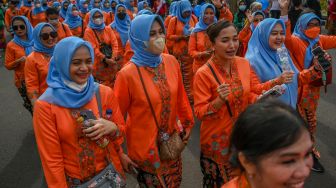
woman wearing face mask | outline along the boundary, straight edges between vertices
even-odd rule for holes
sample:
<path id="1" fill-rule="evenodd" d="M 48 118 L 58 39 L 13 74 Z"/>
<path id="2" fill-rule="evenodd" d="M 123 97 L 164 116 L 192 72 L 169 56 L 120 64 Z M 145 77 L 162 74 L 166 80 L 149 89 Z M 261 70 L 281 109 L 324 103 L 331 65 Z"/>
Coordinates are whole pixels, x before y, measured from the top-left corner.
<path id="1" fill-rule="evenodd" d="M 29 11 L 31 11 L 33 6 L 32 5 L 32 1 L 30 0 L 23 0 L 23 7 L 22 5 L 20 9 L 21 15 L 25 15 L 27 17 Z"/>
<path id="2" fill-rule="evenodd" d="M 293 35 L 287 34 L 286 37 L 286 46 L 291 53 L 292 58 L 294 63 L 299 71 L 305 71 L 314 67 L 315 65 L 313 62 L 314 57 L 311 51 L 318 46 L 325 50 L 336 48 L 336 37 L 334 36 L 321 35 L 321 21 L 318 16 L 313 13 L 306 13 L 299 18 L 295 27 Z M 320 89 L 323 84 L 322 80 L 317 82 L 313 82 L 301 85 L 300 89 L 298 105 L 298 109 L 305 120 L 308 121 L 309 129 L 315 144 L 315 138 L 317 121 L 316 112 L 320 95 Z M 318 162 L 319 154 L 315 148 L 314 150 L 314 163 L 313 170 L 319 172 L 323 172 L 324 170 L 323 166 Z M 291 27 L 289 21 L 287 24 L 287 33 L 290 32 Z M 286 12 L 281 15 L 287 15 Z M 327 72 L 325 72 L 327 78 Z"/>
<path id="3" fill-rule="evenodd" d="M 85 23 L 79 15 L 79 11 L 77 9 L 76 5 L 71 4 L 68 8 L 67 13 L 66 20 L 65 18 L 64 24 L 67 24 L 68 28 L 69 27 L 72 34 L 73 35 L 78 37 L 83 38 L 86 27 L 87 24 Z"/>
<path id="4" fill-rule="evenodd" d="M 202 6 L 201 9 L 200 21 L 197 23 L 193 31 L 192 32 L 189 42 L 189 53 L 190 55 L 193 59 L 193 74 L 195 74 L 199 68 L 205 64 L 212 55 L 213 51 L 211 42 L 206 32 L 206 30 L 210 24 L 217 22 L 217 18 L 215 16 L 215 7 L 211 4 L 207 3 Z"/>
<path id="5" fill-rule="evenodd" d="M 90 0 L 89 9 L 92 10 L 93 8 L 100 9 L 101 7 L 101 0 Z M 89 22 L 91 16 L 89 11 L 85 16 L 85 19 L 84 19 L 86 23 L 90 23 Z"/>
<path id="6" fill-rule="evenodd" d="M 158 15 L 138 15 L 132 22 L 130 29 L 130 40 L 134 55 L 131 60 L 118 74 L 115 86 L 115 94 L 118 99 L 123 116 L 128 114 L 126 136 L 128 154 L 135 164 L 128 165 L 125 169 L 127 171 L 132 171 L 134 165 L 137 169 L 138 173 L 137 179 L 140 187 L 179 187 L 182 179 L 182 167 L 181 158 L 165 160 L 160 160 L 158 145 L 165 139 L 176 133 L 181 133 L 182 139 L 186 144 L 193 124 L 193 118 L 191 109 L 185 92 L 183 88 L 182 79 L 178 63 L 174 57 L 167 54 L 163 54 L 165 32 L 163 23 L 161 19 Z M 177 126 L 177 119 L 182 122 L 182 126 Z M 149 93 L 147 98 L 145 93 Z"/>
<path id="7" fill-rule="evenodd" d="M 34 28 L 33 33 L 33 40 L 34 44 L 33 48 L 33 52 L 27 57 L 26 62 L 24 69 L 26 85 L 27 89 L 28 96 L 31 101 L 33 106 L 40 95 L 42 95 L 47 88 L 46 79 L 48 71 L 49 65 L 49 61 L 52 55 L 53 55 L 54 47 L 57 42 L 57 38 L 58 34 L 51 24 L 45 23 L 40 23 Z"/>
<path id="8" fill-rule="evenodd" d="M 56 30 L 58 34 L 58 41 L 62 40 L 62 39 L 67 37 L 72 36 L 71 30 L 70 29 L 68 25 L 62 22 L 60 22 L 60 18 L 59 13 L 55 8 L 48 8 L 46 11 L 47 22 L 51 24 Z"/>
<path id="9" fill-rule="evenodd" d="M 86 15 L 89 11 L 88 4 L 87 0 L 80 0 L 79 5 L 80 16 L 83 20 L 84 19 Z"/>
<path id="10" fill-rule="evenodd" d="M 304 187 L 305 181 L 309 176 L 312 165 L 312 141 L 309 134 L 306 123 L 295 110 L 284 104 L 277 101 L 266 101 L 264 102 L 255 104 L 248 107 L 246 111 L 242 113 L 235 125 L 232 133 L 230 149 L 232 152 L 230 162 L 236 167 L 241 169 L 243 174 L 226 184 L 221 188 L 255 188 L 266 187 L 270 188 L 283 187 Z"/>
<path id="11" fill-rule="evenodd" d="M 61 9 L 59 13 L 59 17 L 60 16 L 59 20 L 62 22 L 66 19 L 66 15 L 68 7 L 70 3 L 70 2 L 66 0 L 62 2 L 61 5 Z"/>
<path id="12" fill-rule="evenodd" d="M 47 79 L 48 89 L 36 102 L 33 121 L 35 134 L 38 148 L 47 184 L 51 188 L 75 187 L 85 183 L 98 174 L 103 170 L 111 163 L 116 171 L 123 180 L 123 173 L 120 158 L 123 154 L 120 145 L 122 138 L 124 126 L 124 121 L 119 109 L 117 101 L 111 89 L 105 86 L 95 83 L 91 73 L 93 68 L 94 56 L 93 49 L 89 43 L 77 37 L 70 37 L 61 41 L 56 45 L 54 55 L 51 61 Z M 120 178 L 117 187 L 122 187 Z"/>
<path id="13" fill-rule="evenodd" d="M 239 10 L 234 16 L 234 22 L 233 22 L 235 25 L 239 33 L 243 28 L 245 24 L 246 20 L 246 17 L 247 19 L 246 14 L 247 8 L 244 0 L 240 0 L 238 6 Z"/>
<path id="14" fill-rule="evenodd" d="M 15 84 L 24 102 L 24 107 L 32 114 L 32 106 L 27 94 L 27 92 L 24 74 L 24 69 L 27 56 L 32 52 L 33 48 L 33 28 L 27 18 L 23 16 L 13 17 L 12 23 L 12 27 L 14 32 L 14 39 L 7 44 L 5 58 L 5 67 L 9 70 L 14 70 L 15 72 L 14 74 Z"/>
<path id="15" fill-rule="evenodd" d="M 119 57 L 121 58 L 125 52 L 125 47 L 128 40 L 128 33 L 131 20 L 129 16 L 126 12 L 126 6 L 121 4 L 118 4 L 116 8 L 115 18 L 113 22 L 110 25 L 109 30 L 112 30 L 116 37 L 117 38 L 119 51 L 118 52 Z M 124 60 L 120 60 L 119 63 L 122 64 L 126 63 L 128 62 L 124 62 Z"/>
<path id="16" fill-rule="evenodd" d="M 84 39 L 92 44 L 95 54 L 95 60 L 94 64 L 93 75 L 96 81 L 97 82 L 110 87 L 113 88 L 115 77 L 117 72 L 120 67 L 116 61 L 118 54 L 118 43 L 115 36 L 113 32 L 106 27 L 105 26 L 103 12 L 98 9 L 92 9 L 90 12 L 91 17 L 87 28 L 84 35 Z M 106 53 L 103 51 L 101 51 L 103 44 L 111 49 L 106 48 L 106 50 L 113 50 Z"/>
<path id="17" fill-rule="evenodd" d="M 214 54 L 205 65 L 202 66 L 197 72 L 194 79 L 194 91 L 195 103 L 194 108 L 196 117 L 202 121 L 200 133 L 201 153 L 201 157 L 200 161 L 203 175 L 203 187 L 219 187 L 230 180 L 236 174 L 229 163 L 229 154 L 228 150 L 229 144 L 229 139 L 234 122 L 240 114 L 249 104 L 254 103 L 262 92 L 268 90 L 273 87 L 288 82 L 289 78 L 286 73 L 280 76 L 262 84 L 246 59 L 236 56 L 235 55 L 239 45 L 237 30 L 231 22 L 223 20 L 208 27 L 207 32 L 214 49 Z"/>
<path id="18" fill-rule="evenodd" d="M 192 8 L 190 2 L 187 0 L 181 0 L 177 6 L 176 17 L 172 18 L 169 23 L 167 33 L 167 39 L 175 44 L 172 50 L 172 54 L 176 57 L 180 64 L 182 73 L 184 86 L 186 90 L 190 103 L 193 104 L 192 87 L 193 73 L 193 69 L 192 65 L 193 59 L 188 53 L 188 44 L 191 33 L 197 22 L 197 18 L 191 14 Z"/>
<path id="19" fill-rule="evenodd" d="M 36 0 L 35 2 L 34 0 L 34 7 L 29 13 L 28 11 L 27 17 L 30 21 L 33 27 L 34 27 L 38 24 L 42 22 L 45 22 L 46 18 L 45 11 L 45 9 L 43 9 L 42 5 L 40 0 Z"/>
<path id="20" fill-rule="evenodd" d="M 11 26 L 10 28 L 11 24 L 12 18 L 16 16 L 20 16 L 21 15 L 20 8 L 20 1 L 16 0 L 10 0 L 8 4 L 8 7 L 5 13 L 5 24 L 7 32 L 10 33 L 11 31 Z"/>
<path id="21" fill-rule="evenodd" d="M 263 12 L 261 11 L 257 11 L 251 14 L 251 12 L 249 11 L 247 11 L 247 20 L 248 22 L 246 23 L 244 28 L 240 31 L 238 36 L 240 43 L 240 47 L 237 53 L 238 56 L 245 57 L 245 55 L 247 51 L 249 42 L 253 32 L 259 23 L 264 20 L 265 16 Z"/>

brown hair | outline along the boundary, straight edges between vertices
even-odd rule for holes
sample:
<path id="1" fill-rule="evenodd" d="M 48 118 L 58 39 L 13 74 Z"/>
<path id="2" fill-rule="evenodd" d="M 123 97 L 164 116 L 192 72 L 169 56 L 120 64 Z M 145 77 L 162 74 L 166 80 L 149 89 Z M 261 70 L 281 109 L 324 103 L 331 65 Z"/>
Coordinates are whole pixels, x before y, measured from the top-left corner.
<path id="1" fill-rule="evenodd" d="M 236 30 L 236 28 L 232 22 L 226 20 L 222 20 L 216 23 L 211 24 L 207 29 L 207 31 L 206 31 L 208 36 L 209 36 L 210 41 L 213 43 L 215 43 L 215 40 L 219 34 L 222 30 L 231 26 L 233 26 Z"/>

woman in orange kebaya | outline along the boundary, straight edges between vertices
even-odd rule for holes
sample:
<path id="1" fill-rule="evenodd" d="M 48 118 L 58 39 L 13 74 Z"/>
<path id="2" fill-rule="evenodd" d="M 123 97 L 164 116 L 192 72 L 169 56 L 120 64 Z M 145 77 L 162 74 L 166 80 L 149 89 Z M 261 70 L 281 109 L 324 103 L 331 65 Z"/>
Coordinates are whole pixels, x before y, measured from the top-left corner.
<path id="1" fill-rule="evenodd" d="M 64 24 L 68 24 L 67 25 L 71 31 L 72 35 L 82 38 L 83 38 L 86 27 L 86 23 L 83 20 L 79 15 L 79 12 L 76 6 L 76 5 L 71 4 L 68 8 L 67 13 L 66 20 L 65 18 Z"/>
<path id="2" fill-rule="evenodd" d="M 58 34 L 58 41 L 62 40 L 62 39 L 67 37 L 72 36 L 71 30 L 70 30 L 68 25 L 60 21 L 60 15 L 58 10 L 54 8 L 49 8 L 46 10 L 47 22 L 49 23 L 54 27 Z"/>
<path id="3" fill-rule="evenodd" d="M 193 118 L 192 111 L 183 87 L 182 78 L 177 60 L 172 56 L 167 54 L 163 54 L 165 33 L 163 21 L 158 15 L 148 15 L 144 14 L 135 17 L 130 26 L 130 41 L 134 54 L 131 60 L 124 68 L 119 71 L 115 86 L 115 94 L 118 99 L 123 116 L 127 114 L 126 133 L 128 155 L 136 165 L 138 173 L 137 178 L 140 187 L 179 187 L 182 179 L 182 165 L 181 158 L 166 160 L 160 160 L 158 145 L 164 140 L 169 139 L 171 135 L 181 133 L 181 138 L 186 144 L 193 124 Z M 177 120 L 181 120 L 182 126 L 178 127 Z M 145 93 L 148 92 L 148 100 Z"/>
<path id="4" fill-rule="evenodd" d="M 175 45 L 172 49 L 172 54 L 176 57 L 180 64 L 182 73 L 184 86 L 186 90 L 188 97 L 190 103 L 193 104 L 192 86 L 193 74 L 193 69 L 192 65 L 193 61 L 192 57 L 188 53 L 188 44 L 191 33 L 197 22 L 197 18 L 192 15 L 192 8 L 190 2 L 187 0 L 183 0 L 178 3 L 177 8 L 176 17 L 172 18 L 169 23 L 168 27 L 167 36 L 167 40 L 172 42 Z"/>
<path id="5" fill-rule="evenodd" d="M 47 88 L 46 79 L 48 71 L 49 65 L 49 61 L 53 53 L 54 47 L 57 41 L 57 33 L 53 26 L 47 23 L 40 23 L 34 28 L 33 33 L 33 42 L 34 40 L 33 52 L 27 57 L 25 66 L 24 71 L 28 97 L 31 101 L 33 106 L 39 96 L 42 95 Z"/>
<path id="6" fill-rule="evenodd" d="M 136 11 L 134 7 L 134 0 L 125 0 L 126 11 L 132 21 L 135 16 L 137 12 Z"/>
<path id="7" fill-rule="evenodd" d="M 169 10 L 169 15 L 165 18 L 164 23 L 165 29 L 168 29 L 168 26 L 171 18 L 175 16 L 176 16 L 176 11 L 178 2 L 177 1 L 173 1 L 170 5 Z"/>
<path id="8" fill-rule="evenodd" d="M 248 21 L 245 26 L 239 33 L 238 37 L 241 44 L 240 43 L 240 48 L 237 54 L 238 56 L 245 57 L 245 55 L 247 51 L 249 42 L 251 37 L 254 30 L 261 21 L 264 20 L 265 16 L 263 12 L 261 11 L 257 11 L 251 14 L 251 12 L 249 11 L 247 11 L 247 19 Z"/>
<path id="9" fill-rule="evenodd" d="M 201 12 L 200 21 L 198 22 L 193 30 L 189 40 L 189 52 L 190 56 L 194 59 L 193 64 L 193 74 L 195 74 L 198 69 L 204 64 L 206 63 L 211 56 L 213 51 L 212 50 L 212 45 L 210 41 L 206 32 L 207 27 L 213 23 L 214 23 L 218 22 L 215 16 L 215 7 L 211 4 L 206 4 L 202 5 L 201 10 Z"/>
<path id="10" fill-rule="evenodd" d="M 14 16 L 20 16 L 21 14 L 19 6 L 20 2 L 21 1 L 15 0 L 10 0 L 9 3 L 8 7 L 5 13 L 5 24 L 7 32 L 11 33 L 11 21 Z"/>
<path id="11" fill-rule="evenodd" d="M 87 28 L 84 35 L 84 40 L 89 41 L 94 49 L 95 54 L 95 58 L 93 74 L 96 82 L 97 82 L 110 87 L 113 88 L 114 83 L 116 74 L 120 67 L 116 61 L 118 54 L 118 44 L 115 36 L 113 32 L 105 27 L 105 23 L 103 22 L 104 18 L 103 12 L 98 9 L 92 9 L 90 12 L 91 17 Z M 109 47 L 111 51 L 107 53 L 103 53 L 101 50 L 103 42 L 104 45 Z"/>
<path id="12" fill-rule="evenodd" d="M 115 168 L 114 173 L 118 174 L 118 179 L 112 175 L 116 187 L 124 187 L 123 172 L 120 157 L 127 158 L 123 153 L 120 147 L 124 130 L 124 121 L 119 109 L 117 101 L 113 94 L 111 88 L 95 83 L 91 73 L 94 60 L 94 54 L 93 49 L 89 43 L 77 37 L 69 37 L 56 44 L 54 55 L 51 60 L 47 80 L 48 88 L 44 94 L 37 100 L 35 105 L 33 122 L 35 135 L 41 160 L 48 187 L 53 188 L 61 188 L 76 187 L 85 183 L 111 165 Z"/>
<path id="13" fill-rule="evenodd" d="M 62 23 L 64 21 L 66 17 L 66 13 L 69 5 L 70 5 L 70 2 L 67 0 L 63 1 L 61 4 L 61 8 L 59 14 L 60 18 L 59 16 L 59 19 Z"/>
<path id="14" fill-rule="evenodd" d="M 230 149 L 232 153 L 230 162 L 236 167 L 241 168 L 242 174 L 221 187 L 223 188 L 303 188 L 305 181 L 309 176 L 312 165 L 312 147 L 313 143 L 309 134 L 306 122 L 301 118 L 297 111 L 286 105 L 278 101 L 266 101 L 252 105 L 239 117 L 233 129 L 232 133 Z"/>
<path id="15" fill-rule="evenodd" d="M 28 55 L 32 52 L 33 42 L 33 28 L 27 18 L 23 16 L 13 17 L 12 24 L 12 28 L 14 32 L 14 39 L 7 44 L 5 58 L 5 65 L 8 70 L 15 70 L 14 78 L 15 76 L 15 85 L 18 89 L 21 96 L 24 101 L 24 107 L 32 114 L 32 106 L 27 94 L 26 84 L 25 81 L 24 72 L 25 62 Z"/>
<path id="16" fill-rule="evenodd" d="M 80 17 L 84 20 L 86 15 L 89 11 L 88 5 L 89 7 L 89 5 L 87 0 L 80 0 L 78 4 L 79 9 L 80 13 Z"/>
<path id="17" fill-rule="evenodd" d="M 194 93 L 195 101 L 194 108 L 196 117 L 202 121 L 200 133 L 201 153 L 201 165 L 203 176 L 203 187 L 219 188 L 231 179 L 235 174 L 229 163 L 229 154 L 228 150 L 229 144 L 229 139 L 234 122 L 239 115 L 249 104 L 254 103 L 262 92 L 268 90 L 276 85 L 280 85 L 291 81 L 292 74 L 284 73 L 278 77 L 265 83 L 261 84 L 257 76 L 247 60 L 241 57 L 235 56 L 239 44 L 237 31 L 232 23 L 224 20 L 212 25 L 207 29 L 207 33 L 213 45 L 214 50 L 214 54 L 209 61 L 198 70 L 194 79 Z"/>
<path id="18" fill-rule="evenodd" d="M 33 27 L 34 27 L 38 24 L 42 22 L 46 22 L 46 18 L 45 9 L 43 9 L 42 5 L 40 0 L 35 0 L 34 3 L 34 8 L 29 12 L 28 13 L 27 17 L 30 21 Z"/>
<path id="19" fill-rule="evenodd" d="M 22 5 L 20 9 L 21 15 L 23 15 L 27 17 L 29 11 L 31 11 L 33 6 L 32 5 L 32 0 L 23 0 L 23 7 Z"/>

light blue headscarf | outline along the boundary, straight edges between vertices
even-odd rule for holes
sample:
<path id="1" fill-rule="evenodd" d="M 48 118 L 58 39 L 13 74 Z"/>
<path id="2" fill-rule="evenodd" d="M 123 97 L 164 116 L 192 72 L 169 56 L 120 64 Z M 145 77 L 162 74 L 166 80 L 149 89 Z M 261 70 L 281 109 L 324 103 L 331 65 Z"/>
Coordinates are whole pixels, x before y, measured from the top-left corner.
<path id="1" fill-rule="evenodd" d="M 282 70 L 280 60 L 277 54 L 277 51 L 270 48 L 269 43 L 269 38 L 272 30 L 277 24 L 281 24 L 284 31 L 286 31 L 284 22 L 278 19 L 268 18 L 259 23 L 252 35 L 252 36 L 248 44 L 248 49 L 245 57 L 248 59 L 251 65 L 258 76 L 262 82 L 265 82 L 275 78 L 281 75 L 283 71 Z M 292 70 L 295 73 L 294 78 L 292 83 L 283 85 L 286 89 L 284 94 L 279 97 L 280 100 L 296 109 L 298 93 L 298 71 L 293 63 L 291 58 L 289 54 L 288 55 L 289 64 Z"/>
<path id="2" fill-rule="evenodd" d="M 144 5 L 146 2 L 147 6 L 149 4 L 145 1 L 140 1 L 142 2 L 138 2 L 137 8 L 138 6 L 138 12 L 144 9 Z"/>
<path id="3" fill-rule="evenodd" d="M 111 5 L 111 1 L 109 1 L 109 7 L 107 8 L 104 6 L 105 0 L 103 0 L 102 6 L 101 10 L 107 13 L 111 12 L 112 10 Z"/>
<path id="4" fill-rule="evenodd" d="M 111 0 L 110 4 L 112 5 L 113 2 L 117 3 L 116 4 L 116 5 L 113 9 L 111 6 L 111 12 L 114 13 L 115 13 L 116 7 L 118 3 L 118 0 Z"/>
<path id="5" fill-rule="evenodd" d="M 304 32 L 307 28 L 308 23 L 309 23 L 311 20 L 316 19 L 321 23 L 321 22 L 320 18 L 313 13 L 306 13 L 299 17 L 294 30 L 294 35 L 309 43 L 308 48 L 307 46 L 305 55 L 304 64 L 304 68 L 307 69 L 309 68 L 311 64 L 314 57 L 311 51 L 312 51 L 313 46 L 319 41 L 320 37 L 318 36 L 317 38 L 313 39 L 308 38 L 304 33 Z"/>
<path id="6" fill-rule="evenodd" d="M 90 27 L 92 29 L 98 30 L 102 30 L 105 28 L 105 24 L 103 21 L 101 25 L 98 25 L 93 22 L 93 17 L 96 12 L 99 12 L 103 17 L 104 19 L 104 15 L 103 12 L 99 9 L 95 8 L 91 10 L 90 13 L 90 17 L 88 27 Z"/>
<path id="7" fill-rule="evenodd" d="M 153 15 L 154 14 L 150 11 L 146 9 L 144 9 L 140 11 L 137 13 L 137 17 L 139 15 L 145 14 L 149 15 Z"/>
<path id="8" fill-rule="evenodd" d="M 78 37 L 67 37 L 59 42 L 56 46 L 54 54 L 50 61 L 49 69 L 47 79 L 48 89 L 40 96 L 39 100 L 67 108 L 79 108 L 83 106 L 89 102 L 94 96 L 95 92 L 98 88 L 98 84 L 95 84 L 94 79 L 92 75 L 89 76 L 86 87 L 83 91 L 79 92 L 72 89 L 65 84 L 65 82 L 71 81 L 70 70 L 71 61 L 74 54 L 79 47 L 84 46 L 88 48 L 93 62 L 94 62 L 94 52 L 91 44 Z"/>
<path id="9" fill-rule="evenodd" d="M 41 3 L 43 9 L 46 10 L 48 7 L 47 0 L 41 0 L 42 5 Z M 43 7 L 43 3 L 46 3 L 45 7 L 44 5 Z"/>
<path id="10" fill-rule="evenodd" d="M 265 14 L 261 11 L 256 11 L 253 13 L 252 14 L 253 19 L 256 15 L 262 15 L 263 17 L 264 18 L 265 18 Z M 250 26 L 252 32 L 253 32 L 255 28 L 254 23 L 251 23 Z"/>
<path id="11" fill-rule="evenodd" d="M 162 62 L 162 58 L 161 55 L 157 55 L 153 54 L 148 51 L 147 50 L 147 45 L 150 38 L 150 32 L 152 25 L 154 21 L 159 21 L 159 22 L 163 29 L 164 29 L 163 22 L 161 18 L 157 15 L 150 15 L 145 14 L 137 16 L 136 16 L 134 20 L 132 22 L 130 27 L 129 38 L 131 46 L 134 52 L 134 54 L 131 60 L 133 63 L 139 66 L 155 67 L 159 66 Z"/>
<path id="12" fill-rule="evenodd" d="M 134 0 L 125 0 L 125 5 L 127 8 L 127 10 L 131 10 L 129 11 L 134 12 L 134 8 L 135 7 L 131 6 L 130 2 L 133 1 L 134 3 Z"/>
<path id="13" fill-rule="evenodd" d="M 79 8 L 80 12 L 85 14 L 86 13 L 89 11 L 89 8 L 84 8 L 83 6 L 85 2 L 86 4 L 87 0 L 80 0 L 79 3 Z"/>
<path id="14" fill-rule="evenodd" d="M 43 22 L 35 26 L 34 30 L 33 31 L 33 40 L 34 44 L 33 49 L 34 51 L 49 54 L 47 55 L 52 56 L 54 49 L 54 47 L 50 48 L 48 48 L 42 44 L 40 37 L 41 31 L 43 28 L 48 26 L 52 28 L 54 32 L 55 31 L 56 31 L 54 27 L 51 24 Z"/>
<path id="15" fill-rule="evenodd" d="M 211 4 L 207 3 L 203 5 L 201 9 L 201 14 L 199 20 L 199 21 L 196 25 L 192 32 L 194 33 L 203 31 L 207 29 L 209 25 L 205 24 L 204 21 L 204 15 L 207 8 L 212 8 L 212 9 L 214 12 L 214 23 L 217 23 L 217 18 L 215 17 L 216 11 L 215 7 Z"/>
<path id="16" fill-rule="evenodd" d="M 40 4 L 41 6 L 37 8 L 36 6 L 37 2 L 38 1 L 34 1 L 34 4 L 35 6 L 32 11 L 33 15 L 36 15 L 40 13 L 45 11 L 45 8 L 44 10 L 42 6 L 42 2 L 43 1 L 39 0 L 40 2 Z"/>
<path id="17" fill-rule="evenodd" d="M 70 29 L 74 29 L 81 26 L 82 24 L 82 19 L 79 15 L 75 16 L 73 15 L 72 10 L 73 7 L 76 7 L 76 5 L 70 4 L 67 10 L 66 18 L 64 22 L 64 23 L 68 25 Z"/>
<path id="18" fill-rule="evenodd" d="M 126 10 L 126 6 L 122 4 L 118 4 L 116 7 L 115 18 L 113 22 L 112 22 L 110 26 L 118 32 L 120 36 L 122 43 L 123 47 L 125 47 L 127 41 L 129 36 L 128 35 L 129 29 L 131 22 L 131 20 L 128 14 L 126 12 L 126 17 L 122 20 L 119 19 L 117 15 L 117 11 L 119 7 L 124 7 Z"/>
<path id="19" fill-rule="evenodd" d="M 57 9 L 61 4 L 57 1 L 55 1 L 54 3 L 53 1 L 52 7 Z"/>
<path id="20" fill-rule="evenodd" d="M 32 0 L 29 4 L 28 1 L 29 0 L 23 0 L 23 5 L 26 7 L 32 7 Z"/>
<path id="21" fill-rule="evenodd" d="M 94 7 L 94 1 L 96 0 L 91 0 L 90 5 L 91 9 L 97 8 L 100 9 L 102 5 L 102 1 L 100 0 L 100 2 L 98 6 L 99 7 Z"/>
<path id="22" fill-rule="evenodd" d="M 190 11 L 190 12 L 192 11 L 192 7 L 189 1 L 190 0 L 181 0 L 177 5 L 176 15 L 178 20 L 185 24 L 184 29 L 184 33 L 185 35 L 189 35 L 190 34 L 189 31 L 190 27 L 189 22 L 191 18 L 191 13 L 189 17 L 185 18 L 183 18 L 182 14 L 185 12 Z"/>
<path id="23" fill-rule="evenodd" d="M 33 50 L 33 28 L 31 24 L 27 18 L 28 17 L 22 16 L 15 16 L 17 17 L 13 17 L 12 21 L 12 25 L 13 25 L 13 21 L 18 20 L 23 20 L 25 24 L 26 28 L 27 36 L 27 40 L 23 40 L 18 36 L 16 34 L 14 30 L 14 35 L 13 42 L 14 42 L 18 45 L 24 48 L 25 50 L 25 55 L 28 56 Z"/>
<path id="24" fill-rule="evenodd" d="M 64 9 L 64 4 L 67 3 L 68 3 L 68 5 L 72 4 L 68 1 L 64 1 L 61 3 L 61 7 L 59 15 L 64 19 L 66 18 L 66 14 L 67 10 Z"/>
<path id="25" fill-rule="evenodd" d="M 174 16 L 176 16 L 176 12 L 178 4 L 178 3 L 179 2 L 175 1 L 171 3 L 169 10 L 169 15 Z"/>

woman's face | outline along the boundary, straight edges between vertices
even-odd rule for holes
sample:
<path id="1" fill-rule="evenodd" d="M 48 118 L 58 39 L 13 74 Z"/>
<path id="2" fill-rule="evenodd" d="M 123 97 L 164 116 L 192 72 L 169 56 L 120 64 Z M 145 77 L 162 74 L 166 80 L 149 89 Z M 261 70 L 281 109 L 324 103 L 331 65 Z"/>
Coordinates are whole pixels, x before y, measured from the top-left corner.
<path id="1" fill-rule="evenodd" d="M 312 19 L 307 25 L 307 29 L 310 29 L 314 27 L 320 27 L 320 22 L 316 19 Z"/>
<path id="2" fill-rule="evenodd" d="M 126 12 L 126 9 L 124 7 L 120 6 L 119 6 L 117 10 L 118 13 Z"/>
<path id="3" fill-rule="evenodd" d="M 26 35 L 27 33 L 27 29 L 24 21 L 22 20 L 17 19 L 13 22 L 12 27 L 14 31 L 17 36 L 22 37 Z"/>
<path id="4" fill-rule="evenodd" d="M 86 46 L 80 46 L 75 52 L 72 58 L 69 70 L 71 80 L 80 85 L 82 85 L 86 83 L 88 79 L 92 72 L 93 67 L 92 60 L 89 50 Z"/>
<path id="5" fill-rule="evenodd" d="M 259 164 L 255 167 L 255 171 L 251 179 L 253 184 L 257 187 L 260 188 L 303 188 L 305 180 L 309 175 L 313 164 L 312 157 L 312 146 L 313 146 L 310 135 L 307 131 L 303 131 L 299 139 L 293 144 L 287 147 L 273 152 L 267 155 L 260 160 Z"/>
<path id="6" fill-rule="evenodd" d="M 40 38 L 42 45 L 43 45 L 48 48 L 50 48 L 54 47 L 57 42 L 57 32 L 53 30 L 50 26 L 46 26 L 41 30 L 40 34 Z M 47 37 L 44 37 L 45 36 Z"/>
<path id="7" fill-rule="evenodd" d="M 165 38 L 165 36 L 164 31 L 162 27 L 159 23 L 158 21 L 154 21 L 151 28 L 150 33 L 150 39 L 148 40 L 152 41 L 155 40 L 160 37 Z"/>
<path id="8" fill-rule="evenodd" d="M 208 25 L 212 24 L 214 21 L 214 13 L 213 9 L 209 7 L 209 8 L 206 9 L 204 15 L 203 22 Z"/>
<path id="9" fill-rule="evenodd" d="M 186 11 L 182 13 L 182 17 L 185 18 L 189 17 L 191 15 L 191 11 Z"/>
<path id="10" fill-rule="evenodd" d="M 214 48 L 216 56 L 222 60 L 226 60 L 234 58 L 236 53 L 239 46 L 238 34 L 236 29 L 232 26 L 229 26 L 229 27 L 222 29 L 219 34 L 215 39 Z"/>
<path id="11" fill-rule="evenodd" d="M 99 7 L 100 5 L 100 0 L 95 0 L 94 3 L 94 8 L 101 8 Z"/>
<path id="12" fill-rule="evenodd" d="M 146 3 L 145 4 L 144 2 L 143 7 L 145 10 L 148 6 L 148 4 Z"/>
<path id="13" fill-rule="evenodd" d="M 111 8 L 115 8 L 117 4 L 114 0 L 111 4 Z"/>
<path id="14" fill-rule="evenodd" d="M 273 28 L 269 37 L 269 45 L 271 49 L 275 50 L 282 47 L 283 44 L 285 40 L 285 32 L 281 24 L 276 24 L 274 28 Z"/>

